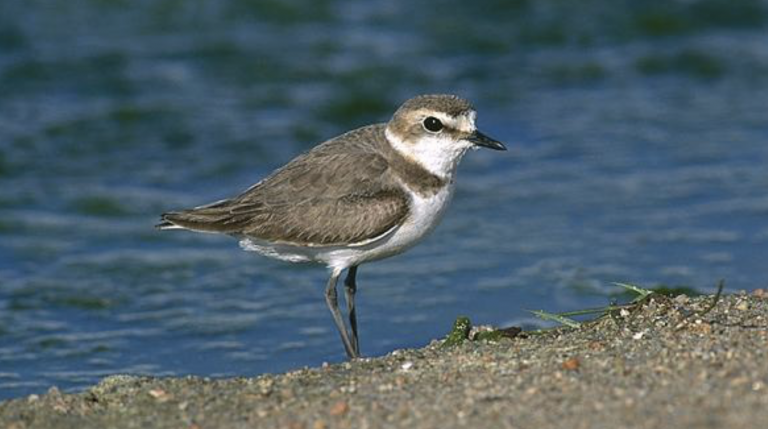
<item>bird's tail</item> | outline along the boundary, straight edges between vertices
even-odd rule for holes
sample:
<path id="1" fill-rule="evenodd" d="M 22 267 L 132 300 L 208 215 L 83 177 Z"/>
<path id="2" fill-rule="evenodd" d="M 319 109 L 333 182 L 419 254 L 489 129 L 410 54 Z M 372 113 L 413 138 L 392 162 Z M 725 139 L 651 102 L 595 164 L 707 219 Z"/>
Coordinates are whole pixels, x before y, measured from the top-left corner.
<path id="1" fill-rule="evenodd" d="M 166 213 L 161 216 L 161 222 L 155 225 L 155 229 L 156 228 L 160 230 L 179 229 L 185 229 L 185 228 L 167 219 L 166 218 L 167 215 L 171 215 L 174 213 Z"/>
<path id="2" fill-rule="evenodd" d="M 231 208 L 232 200 L 223 200 L 208 205 L 180 211 L 168 212 L 161 215 L 161 222 L 154 226 L 160 230 L 183 229 L 200 232 L 223 233 L 233 233 L 237 232 L 243 220 L 233 216 Z"/>

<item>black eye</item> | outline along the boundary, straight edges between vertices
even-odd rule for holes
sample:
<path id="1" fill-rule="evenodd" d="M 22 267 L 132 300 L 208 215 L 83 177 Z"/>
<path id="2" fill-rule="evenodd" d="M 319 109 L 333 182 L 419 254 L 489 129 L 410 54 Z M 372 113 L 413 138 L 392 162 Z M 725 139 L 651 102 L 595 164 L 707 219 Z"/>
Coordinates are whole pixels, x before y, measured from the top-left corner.
<path id="1" fill-rule="evenodd" d="M 442 130 L 443 126 L 442 122 L 438 119 L 430 116 L 423 120 L 423 125 L 425 129 L 431 132 L 438 132 Z"/>

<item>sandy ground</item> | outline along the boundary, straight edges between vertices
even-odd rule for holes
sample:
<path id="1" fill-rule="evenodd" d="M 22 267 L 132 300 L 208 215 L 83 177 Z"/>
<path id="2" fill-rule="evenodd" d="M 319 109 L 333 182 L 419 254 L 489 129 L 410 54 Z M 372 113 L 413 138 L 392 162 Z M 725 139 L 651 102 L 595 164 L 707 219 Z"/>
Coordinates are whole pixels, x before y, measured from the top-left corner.
<path id="1" fill-rule="evenodd" d="M 44 395 L 33 395 L 0 403 L 0 427 L 10 429 L 35 428 L 311 428 L 553 428 L 765 428 L 768 421 L 768 296 L 758 293 L 723 296 L 712 310 L 703 315 L 713 297 L 656 298 L 635 309 L 578 329 L 565 328 L 541 335 L 487 342 L 469 341 L 444 349 L 437 340 L 422 350 L 399 350 L 383 357 L 248 379 L 156 378 L 115 375 L 79 394 L 63 394 L 54 388 Z"/>

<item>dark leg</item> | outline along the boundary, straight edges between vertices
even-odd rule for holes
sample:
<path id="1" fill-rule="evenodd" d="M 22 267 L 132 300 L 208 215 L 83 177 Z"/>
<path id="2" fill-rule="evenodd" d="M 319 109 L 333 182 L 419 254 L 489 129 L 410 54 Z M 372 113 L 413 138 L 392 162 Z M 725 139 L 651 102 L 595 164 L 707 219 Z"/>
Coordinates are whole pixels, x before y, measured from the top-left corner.
<path id="1" fill-rule="evenodd" d="M 344 284 L 345 286 L 345 297 L 347 304 L 348 313 L 351 331 L 351 343 L 358 356 L 360 354 L 358 338 L 357 324 L 355 306 L 355 295 L 357 287 L 356 284 L 356 280 L 357 266 L 353 266 L 349 268 Z"/>
<path id="2" fill-rule="evenodd" d="M 358 354 L 350 341 L 349 336 L 340 311 L 338 307 L 338 302 L 336 288 L 337 281 L 341 273 L 341 269 L 334 269 L 328 282 L 325 293 L 326 297 L 326 302 L 330 310 L 339 333 L 343 342 L 347 356 L 351 359 L 358 357 Z"/>

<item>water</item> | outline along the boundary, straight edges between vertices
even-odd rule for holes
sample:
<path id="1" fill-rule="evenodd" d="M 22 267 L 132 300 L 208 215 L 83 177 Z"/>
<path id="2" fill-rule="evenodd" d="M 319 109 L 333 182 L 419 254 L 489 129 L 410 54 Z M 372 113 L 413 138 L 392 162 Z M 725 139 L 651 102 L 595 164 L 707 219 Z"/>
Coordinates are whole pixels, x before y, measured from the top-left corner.
<path id="1" fill-rule="evenodd" d="M 477 151 L 462 162 L 456 198 L 441 226 L 429 239 L 406 254 L 360 268 L 358 302 L 363 353 L 376 356 L 397 348 L 419 346 L 445 334 L 457 315 L 468 314 L 474 322 L 500 325 L 536 323 L 524 309 L 566 310 L 607 303 L 616 291 L 610 281 L 690 286 L 707 292 L 723 277 L 731 290 L 765 287 L 768 280 L 768 169 L 768 3 L 759 1 L 514 1 L 436 2 L 272 1 L 82 0 L 36 1 L 6 0 L 0 3 L 0 399 L 44 391 L 53 384 L 74 391 L 112 373 L 227 375 L 251 375 L 343 360 L 343 351 L 321 296 L 326 274 L 322 268 L 284 264 L 241 252 L 232 238 L 154 230 L 152 226 L 162 211 L 205 203 L 235 194 L 313 144 L 358 125 L 386 120 L 401 101 L 421 92 L 456 92 L 475 101 L 482 130 L 509 145 L 509 152 Z"/>

